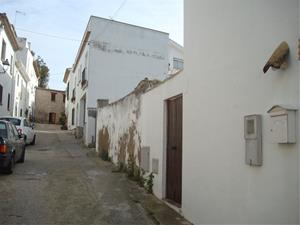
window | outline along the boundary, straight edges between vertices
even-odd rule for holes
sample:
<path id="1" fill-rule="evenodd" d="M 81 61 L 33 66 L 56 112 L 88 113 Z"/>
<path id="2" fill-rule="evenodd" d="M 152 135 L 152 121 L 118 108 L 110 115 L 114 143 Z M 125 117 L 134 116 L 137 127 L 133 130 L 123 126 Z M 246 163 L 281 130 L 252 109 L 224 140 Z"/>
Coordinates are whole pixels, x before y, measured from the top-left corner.
<path id="1" fill-rule="evenodd" d="M 81 82 L 81 86 L 84 87 L 87 85 L 86 72 L 86 68 L 84 68 L 83 72 L 82 70 Z"/>
<path id="2" fill-rule="evenodd" d="M 7 111 L 10 111 L 10 93 L 8 93 L 7 107 Z"/>
<path id="3" fill-rule="evenodd" d="M 10 65 L 10 74 L 13 75 L 13 56 L 11 56 Z"/>
<path id="4" fill-rule="evenodd" d="M 15 126 L 16 125 L 11 125 L 11 128 L 13 133 L 16 138 L 20 137 L 19 136 L 19 134 Z"/>
<path id="5" fill-rule="evenodd" d="M 20 109 L 20 117 L 22 117 L 23 113 L 22 109 Z"/>
<path id="6" fill-rule="evenodd" d="M 82 81 L 85 81 L 86 79 L 86 68 L 84 68 L 84 70 L 82 72 Z"/>
<path id="7" fill-rule="evenodd" d="M 69 100 L 69 83 L 68 81 L 66 93 L 67 95 L 67 100 Z"/>
<path id="8" fill-rule="evenodd" d="M 2 105 L 2 99 L 3 91 L 3 87 L 4 86 L 0 85 L 0 105 Z"/>
<path id="9" fill-rule="evenodd" d="M 14 140 L 16 138 L 14 132 L 13 133 L 13 129 L 11 125 L 12 124 L 7 124 L 7 129 L 8 133 L 7 131 L 8 135 L 8 139 Z"/>
<path id="10" fill-rule="evenodd" d="M 174 58 L 173 59 L 173 68 L 175 69 L 182 70 L 183 69 L 183 65 L 184 63 L 182 59 Z"/>
<path id="11" fill-rule="evenodd" d="M 1 59 L 1 61 L 5 61 L 6 53 L 6 43 L 3 39 L 2 44 Z"/>
<path id="12" fill-rule="evenodd" d="M 56 93 L 51 93 L 51 101 L 54 102 L 55 102 L 56 98 Z"/>
<path id="13" fill-rule="evenodd" d="M 16 126 L 20 126 L 21 122 L 21 120 L 16 118 L 8 117 L 2 117 L 1 120 L 9 121 L 10 122 Z"/>
<path id="14" fill-rule="evenodd" d="M 0 137 L 8 138 L 7 137 L 7 131 L 6 124 L 2 122 L 0 122 Z"/>
<path id="15" fill-rule="evenodd" d="M 29 124 L 25 118 L 24 123 L 25 128 L 26 127 L 29 127 Z"/>
<path id="16" fill-rule="evenodd" d="M 74 125 L 75 115 L 75 109 L 73 107 L 72 112 L 72 125 Z"/>
<path id="17" fill-rule="evenodd" d="M 63 94 L 63 103 L 65 103 L 66 96 L 67 95 Z"/>

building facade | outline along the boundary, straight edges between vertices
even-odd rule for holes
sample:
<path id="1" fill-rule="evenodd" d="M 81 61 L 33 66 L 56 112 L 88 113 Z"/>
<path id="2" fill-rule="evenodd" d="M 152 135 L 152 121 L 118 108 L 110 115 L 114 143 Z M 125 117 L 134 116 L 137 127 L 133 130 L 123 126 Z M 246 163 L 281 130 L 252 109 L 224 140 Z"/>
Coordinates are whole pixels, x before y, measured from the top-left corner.
<path id="1" fill-rule="evenodd" d="M 154 175 L 153 182 L 153 190 L 155 195 L 164 201 L 194 224 L 299 224 L 300 220 L 299 119 L 300 80 L 299 59 L 300 2 L 296 0 L 283 1 L 257 0 L 248 2 L 237 0 L 225 1 L 191 0 L 185 2 L 185 33 L 184 72 L 167 80 L 138 97 L 134 94 L 128 95 L 110 104 L 99 104 L 97 129 L 98 137 L 96 150 L 101 154 L 106 151 L 110 159 L 117 164 L 131 162 L 130 154 L 137 166 Z"/>
<path id="2" fill-rule="evenodd" d="M 93 115 L 96 110 L 97 99 L 107 99 L 112 102 L 127 94 L 137 85 L 139 81 L 147 77 L 150 79 L 163 79 L 168 76 L 169 66 L 169 35 L 166 33 L 146 28 L 92 16 L 89 21 L 84 35 L 82 43 L 79 49 L 74 63 L 71 69 L 66 70 L 64 81 L 67 85 L 67 102 L 66 111 L 68 118 L 68 129 L 80 128 L 83 135 L 83 140 L 86 145 L 95 144 L 96 119 Z M 182 60 L 183 56 L 176 56 Z"/>
<path id="3" fill-rule="evenodd" d="M 185 27 L 185 72 L 188 89 L 183 97 L 183 141 L 182 202 L 181 209 L 186 218 L 197 224 L 299 224 L 299 154 L 299 117 L 290 125 L 296 135 L 295 142 L 282 142 L 277 132 L 283 134 L 287 132 L 284 120 L 277 120 L 268 111 L 277 105 L 284 105 L 298 115 L 299 103 L 299 75 L 298 44 L 300 23 L 299 12 L 299 0 L 282 1 L 278 0 L 229 1 L 189 0 L 184 3 Z M 265 74 L 262 70 L 274 51 L 273 57 L 278 55 L 272 67 Z M 252 157 L 257 157 L 263 161 L 256 165 L 247 161 L 249 151 L 254 151 Z M 283 42 L 287 42 L 288 49 L 276 48 Z M 247 144 L 251 140 L 255 143 L 255 149 Z M 253 132 L 253 140 L 247 137 Z M 249 118 L 262 118 L 255 121 Z M 255 142 L 259 137 L 262 142 Z M 276 61 L 281 64 L 276 66 Z"/>
<path id="4" fill-rule="evenodd" d="M 15 116 L 25 117 L 33 120 L 34 103 L 35 99 L 35 89 L 38 85 L 38 70 L 34 63 L 34 57 L 30 48 L 30 44 L 26 38 L 18 38 L 12 24 L 11 25 L 5 13 L 0 13 L 0 20 L 1 24 L 0 29 L 0 48 L 1 52 L 0 85 L 0 116 L 6 116 L 8 115 Z"/>
<path id="5" fill-rule="evenodd" d="M 35 109 L 35 122 L 45 124 L 60 124 L 60 119 L 63 113 L 64 115 L 65 113 L 65 93 L 64 91 L 49 89 L 40 88 L 36 88 L 35 101 L 36 106 Z"/>
<path id="6" fill-rule="evenodd" d="M 12 115 L 13 109 L 13 98 L 14 92 L 13 94 L 14 71 L 15 53 L 19 48 L 17 41 L 15 32 L 8 20 L 7 15 L 0 13 L 0 51 L 1 55 L 0 70 L 0 115 L 3 116 Z"/>
<path id="7" fill-rule="evenodd" d="M 24 65 L 20 67 L 22 67 L 25 69 L 23 77 L 27 77 L 28 78 L 25 86 L 24 95 L 26 95 L 26 104 L 22 107 L 24 107 L 23 112 L 26 112 L 21 116 L 24 116 L 33 120 L 34 120 L 35 102 L 35 95 L 36 91 L 35 90 L 37 86 L 38 88 L 38 82 L 39 72 L 36 64 L 34 60 L 34 55 L 31 48 L 31 44 L 27 39 L 27 38 L 22 37 L 18 37 L 17 40 L 18 40 L 19 50 L 16 54 L 17 63 Z M 15 86 L 18 84 L 17 79 L 15 82 Z M 21 111 L 21 107 L 18 111 L 19 115 Z M 17 107 L 18 109 L 18 105 L 15 105 L 15 109 Z M 16 79 L 19 77 L 15 77 Z"/>

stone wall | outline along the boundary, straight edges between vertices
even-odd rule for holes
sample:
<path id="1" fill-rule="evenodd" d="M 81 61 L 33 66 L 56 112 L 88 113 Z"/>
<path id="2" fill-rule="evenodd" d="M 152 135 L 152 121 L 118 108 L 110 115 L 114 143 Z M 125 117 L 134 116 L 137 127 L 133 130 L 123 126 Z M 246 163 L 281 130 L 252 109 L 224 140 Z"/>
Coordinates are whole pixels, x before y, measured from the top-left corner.
<path id="1" fill-rule="evenodd" d="M 141 137 L 140 138 L 141 131 L 140 116 L 141 100 L 141 96 L 145 91 L 159 83 L 157 80 L 148 80 L 147 78 L 140 82 L 133 92 L 121 99 L 108 105 L 98 105 L 97 118 L 97 131 L 96 150 L 102 158 L 110 158 L 114 164 L 127 164 L 128 158 L 132 156 L 135 161 L 136 165 L 140 165 Z"/>
<path id="2" fill-rule="evenodd" d="M 65 92 L 63 91 L 53 90 L 49 89 L 37 88 L 36 91 L 36 100 L 35 117 L 35 121 L 39 123 L 49 124 L 49 114 L 51 113 L 55 113 L 55 124 L 59 124 L 59 119 L 62 113 L 66 112 L 65 111 L 64 102 L 64 98 Z M 51 93 L 55 93 L 55 101 L 51 101 Z"/>

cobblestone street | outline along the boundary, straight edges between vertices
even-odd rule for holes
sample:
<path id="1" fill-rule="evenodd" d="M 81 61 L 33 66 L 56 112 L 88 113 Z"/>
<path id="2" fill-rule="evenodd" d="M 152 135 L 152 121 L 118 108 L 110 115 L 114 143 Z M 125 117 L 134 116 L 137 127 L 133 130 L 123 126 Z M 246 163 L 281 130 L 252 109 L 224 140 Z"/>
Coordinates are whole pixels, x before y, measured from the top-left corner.
<path id="1" fill-rule="evenodd" d="M 175 212 L 152 196 L 147 194 L 133 182 L 129 181 L 123 173 L 112 173 L 112 165 L 93 156 L 92 151 L 83 148 L 70 133 L 58 131 L 42 131 L 37 134 L 37 141 L 35 146 L 27 146 L 25 164 L 17 164 L 12 175 L 0 175 L 0 224 L 102 224 L 126 224 L 130 225 L 157 224 L 187 224 Z"/>

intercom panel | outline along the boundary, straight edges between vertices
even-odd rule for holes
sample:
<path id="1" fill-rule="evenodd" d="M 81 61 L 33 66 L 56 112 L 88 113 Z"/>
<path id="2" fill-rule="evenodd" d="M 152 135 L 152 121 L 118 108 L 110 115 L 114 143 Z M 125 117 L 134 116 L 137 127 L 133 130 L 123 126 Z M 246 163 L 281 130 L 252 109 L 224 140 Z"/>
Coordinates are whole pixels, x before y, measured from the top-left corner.
<path id="1" fill-rule="evenodd" d="M 261 115 L 249 115 L 244 117 L 244 127 L 245 149 L 245 160 L 246 164 L 253 166 L 261 166 L 262 164 L 262 120 Z"/>

